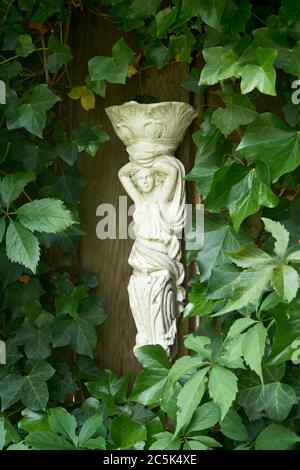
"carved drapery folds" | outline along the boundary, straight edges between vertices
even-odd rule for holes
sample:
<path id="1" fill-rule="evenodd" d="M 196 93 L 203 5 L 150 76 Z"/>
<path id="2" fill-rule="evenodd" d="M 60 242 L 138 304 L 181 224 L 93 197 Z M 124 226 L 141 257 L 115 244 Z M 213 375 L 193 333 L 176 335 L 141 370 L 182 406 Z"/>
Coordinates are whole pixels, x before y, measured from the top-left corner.
<path id="1" fill-rule="evenodd" d="M 173 155 L 183 138 L 186 130 L 198 113 L 190 105 L 180 102 L 166 102 L 151 104 L 140 104 L 132 101 L 119 106 L 113 106 L 105 109 L 118 136 L 123 142 L 129 155 L 129 162 L 119 170 L 119 178 L 128 195 L 135 202 L 135 210 L 133 215 L 135 239 L 128 261 L 133 270 L 128 287 L 130 305 L 137 329 L 135 349 L 147 344 L 160 344 L 169 355 L 173 355 L 177 329 L 177 320 L 181 311 L 185 294 L 182 284 L 184 277 L 184 268 L 180 261 L 181 253 L 180 235 L 185 224 L 185 208 L 184 165 Z"/>

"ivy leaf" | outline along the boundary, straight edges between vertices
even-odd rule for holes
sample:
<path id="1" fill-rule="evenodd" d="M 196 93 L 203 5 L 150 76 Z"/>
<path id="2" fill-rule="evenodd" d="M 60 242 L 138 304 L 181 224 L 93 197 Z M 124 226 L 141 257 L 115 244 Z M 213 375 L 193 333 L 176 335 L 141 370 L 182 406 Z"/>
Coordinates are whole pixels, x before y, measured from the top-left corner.
<path id="1" fill-rule="evenodd" d="M 71 50 L 69 45 L 65 44 L 56 36 L 53 35 L 48 38 L 48 46 L 50 54 L 48 56 L 48 68 L 51 73 L 55 73 L 59 70 L 61 66 L 67 64 L 68 61 L 72 59 L 72 55 Z"/>
<path id="2" fill-rule="evenodd" d="M 17 344 L 25 346 L 25 352 L 26 356 L 30 359 L 45 359 L 51 355 L 51 349 L 50 344 L 52 339 L 51 326 L 51 322 L 47 321 L 38 327 L 32 324 L 24 323 L 18 331 L 16 336 L 16 340 Z"/>
<path id="3" fill-rule="evenodd" d="M 208 283 L 208 287 L 206 295 L 208 299 L 222 299 L 229 296 L 232 290 L 235 280 L 240 273 L 240 269 L 234 265 L 229 263 L 225 263 L 220 266 L 215 267 L 212 271 Z"/>
<path id="4" fill-rule="evenodd" d="M 222 421 L 220 429 L 223 434 L 230 439 L 237 441 L 245 441 L 249 440 L 248 432 L 239 415 L 234 409 L 230 409 Z"/>
<path id="5" fill-rule="evenodd" d="M 227 252 L 237 251 L 241 245 L 236 235 L 231 226 L 225 223 L 221 217 L 210 217 L 205 219 L 205 223 L 204 242 L 205 250 L 199 252 L 197 259 L 197 263 L 199 267 L 200 275 L 200 280 L 203 281 L 209 279 L 212 269 L 217 265 L 222 265 L 227 259 Z"/>
<path id="6" fill-rule="evenodd" d="M 258 115 L 255 109 L 255 107 L 251 102 L 248 97 L 232 93 L 218 92 L 220 93 L 215 93 L 226 103 L 226 108 L 220 108 L 215 111 L 212 115 L 212 121 L 220 130 L 224 135 L 228 135 L 241 125 L 246 125 L 252 122 Z"/>
<path id="7" fill-rule="evenodd" d="M 19 263 L 30 269 L 35 273 L 37 265 L 39 260 L 40 254 L 40 250 L 38 241 L 36 237 L 28 230 L 19 223 L 17 222 L 10 221 L 6 234 L 6 247 L 7 255 L 10 261 L 14 262 Z"/>
<path id="8" fill-rule="evenodd" d="M 88 297 L 88 292 L 85 286 L 80 285 L 75 287 L 74 287 L 73 291 L 65 295 L 60 295 L 55 298 L 56 315 L 58 317 L 69 314 L 72 318 L 77 319 L 79 318 L 78 314 L 79 302 Z"/>
<path id="9" fill-rule="evenodd" d="M 293 406 L 293 405 L 297 403 L 297 398 L 294 389 L 289 385 L 278 382 L 267 384 L 264 386 L 263 393 L 264 409 L 270 419 L 276 422 L 280 422 L 285 420 L 288 416 Z"/>
<path id="10" fill-rule="evenodd" d="M 91 128 L 83 123 L 81 123 L 76 125 L 73 131 L 73 140 L 79 151 L 80 152 L 84 151 L 90 155 L 95 156 L 101 144 L 107 142 L 109 138 L 108 134 L 103 130 L 101 125 L 98 125 Z"/>
<path id="11" fill-rule="evenodd" d="M 276 319 L 276 328 L 272 346 L 272 352 L 268 359 L 268 364 L 273 365 L 281 364 L 292 358 L 293 353 L 296 353 L 296 357 L 298 358 L 297 347 L 294 346 L 294 342 L 300 338 L 300 326 L 299 305 L 295 300 L 291 305 L 280 304 L 268 312 Z"/>
<path id="12" fill-rule="evenodd" d="M 4 203 L 5 203 L 8 208 L 20 195 L 27 184 L 35 180 L 36 177 L 34 173 L 28 172 L 17 172 L 6 176 L 0 181 L 0 193 Z"/>
<path id="13" fill-rule="evenodd" d="M 224 48 L 220 46 L 213 47 L 207 48 L 202 51 L 203 56 L 206 63 L 204 67 L 201 72 L 199 83 L 199 85 L 213 85 L 217 83 L 222 80 L 224 80 L 233 76 L 238 77 L 240 67 L 238 63 L 236 54 L 232 51 L 224 51 Z"/>
<path id="14" fill-rule="evenodd" d="M 213 401 L 220 407 L 221 411 L 221 419 L 223 419 L 227 413 L 230 407 L 236 396 L 238 390 L 237 385 L 237 378 L 235 374 L 230 371 L 226 368 L 219 365 L 215 365 L 212 369 L 210 373 L 208 384 L 209 394 Z"/>
<path id="15" fill-rule="evenodd" d="M 213 28 L 219 31 L 221 26 L 221 20 L 225 9 L 226 3 L 222 0 L 211 0 L 209 3 L 204 0 L 199 0 L 199 11 L 200 15 L 204 22 Z"/>
<path id="16" fill-rule="evenodd" d="M 10 130 L 24 127 L 27 131 L 37 136 L 42 138 L 42 133 L 46 123 L 46 112 L 53 107 L 59 98 L 50 90 L 46 84 L 40 84 L 33 88 L 29 97 L 24 104 L 8 109 L 7 114 L 7 128 Z"/>
<path id="17" fill-rule="evenodd" d="M 162 346 L 158 345 L 146 345 L 141 347 L 136 350 L 136 356 L 139 362 L 144 368 L 159 369 L 170 369 L 170 363 L 167 356 L 166 352 Z"/>
<path id="18" fill-rule="evenodd" d="M 177 400 L 178 411 L 177 412 L 177 419 L 176 428 L 174 436 L 177 436 L 182 429 L 184 427 L 190 423 L 191 419 L 203 396 L 205 391 L 205 376 L 209 369 L 210 368 L 204 368 L 195 373 L 191 378 L 187 380 L 178 395 Z"/>
<path id="19" fill-rule="evenodd" d="M 226 165 L 215 173 L 209 194 L 206 200 L 206 209 L 217 212 L 223 207 L 228 207 L 233 223 L 235 230 L 238 231 L 243 220 L 247 217 L 257 212 L 261 206 L 274 207 L 278 204 L 279 200 L 277 196 L 272 192 L 268 185 L 263 182 L 256 170 L 247 168 L 233 162 L 231 165 Z"/>
<path id="20" fill-rule="evenodd" d="M 265 345 L 267 336 L 267 331 L 263 324 L 259 322 L 247 330 L 247 332 L 243 334 L 242 350 L 245 361 L 248 366 L 254 371 L 258 374 L 262 381 L 263 381 L 262 371 L 261 364 L 265 349 Z"/>
<path id="21" fill-rule="evenodd" d="M 293 431 L 283 426 L 276 424 L 272 424 L 267 427 L 257 436 L 256 441 L 256 448 L 259 450 L 286 450 L 292 445 L 300 441 L 300 437 L 296 435 Z"/>
<path id="22" fill-rule="evenodd" d="M 241 77 L 241 93 L 244 94 L 251 92 L 255 87 L 262 93 L 274 96 L 276 96 L 276 90 L 275 86 L 276 78 L 276 71 L 273 65 L 277 56 L 277 51 L 273 49 L 263 49 L 262 47 L 258 47 L 256 51 L 256 58 L 258 65 L 254 64 L 247 64 L 239 69 L 239 74 Z"/>
<path id="23" fill-rule="evenodd" d="M 92 81 L 105 80 L 111 83 L 120 83 L 125 84 L 128 70 L 128 67 L 132 61 L 135 55 L 131 48 L 127 45 L 123 38 L 120 38 L 114 45 L 112 49 L 112 57 L 96 56 L 89 60 L 88 63 L 89 74 Z"/>
<path id="24" fill-rule="evenodd" d="M 248 126 L 242 139 L 236 150 L 246 156 L 249 162 L 260 160 L 264 161 L 270 170 L 272 181 L 276 182 L 280 176 L 286 173 L 291 172 L 300 165 L 300 151 L 299 153 L 300 138 L 297 132 L 284 123 L 281 119 L 271 113 L 263 113 Z"/>
<path id="25" fill-rule="evenodd" d="M 117 448 L 122 450 L 127 449 L 133 449 L 135 444 L 146 441 L 147 435 L 146 427 L 130 419 L 126 413 L 121 413 L 118 417 L 114 418 L 110 424 L 109 429 L 110 436 L 114 443 L 116 444 Z"/>
<path id="26" fill-rule="evenodd" d="M 31 36 L 27 34 L 23 34 L 18 37 L 19 44 L 20 44 L 16 49 L 16 54 L 22 57 L 26 57 L 30 54 L 35 50 L 35 48 L 33 44 Z"/>
<path id="27" fill-rule="evenodd" d="M 299 4 L 292 4 L 287 0 L 282 0 L 282 9 L 284 16 L 287 21 L 288 25 L 290 25 L 294 22 L 298 20 L 300 15 L 300 8 Z"/>
<path id="28" fill-rule="evenodd" d="M 274 248 L 274 251 L 278 256 L 283 257 L 285 254 L 288 247 L 289 241 L 289 233 L 282 224 L 281 224 L 270 219 L 265 218 L 261 218 L 264 223 L 266 231 L 270 232 L 273 237 L 276 240 Z"/>
<path id="29" fill-rule="evenodd" d="M 273 287 L 282 300 L 289 303 L 294 299 L 298 291 L 299 287 L 299 275 L 297 271 L 292 267 L 285 264 L 281 264 L 273 271 L 271 281 Z"/>
<path id="30" fill-rule="evenodd" d="M 92 90 L 88 88 L 85 86 L 74 86 L 68 94 L 69 97 L 74 100 L 80 99 L 81 104 L 83 108 L 87 111 L 88 111 L 95 108 L 95 96 Z"/>
<path id="31" fill-rule="evenodd" d="M 45 361 L 34 360 L 27 363 L 28 369 L 28 374 L 23 376 L 19 374 L 12 373 L 7 375 L 1 380 L 0 387 L 0 392 L 2 407 L 2 411 L 3 411 L 22 399 L 23 404 L 32 410 L 41 410 L 45 409 L 49 396 L 46 382 L 54 373 L 54 369 Z"/>
<path id="32" fill-rule="evenodd" d="M 168 7 L 163 9 L 158 12 L 155 18 L 156 22 L 156 33 L 158 38 L 164 38 L 166 35 L 167 31 L 172 24 L 176 21 L 178 9 L 175 7 Z"/>
<path id="33" fill-rule="evenodd" d="M 66 209 L 62 201 L 48 198 L 37 200 L 28 203 L 18 208 L 16 212 L 19 222 L 25 227 L 32 231 L 51 233 L 55 233 L 63 231 L 74 223 L 72 215 L 70 211 Z"/>

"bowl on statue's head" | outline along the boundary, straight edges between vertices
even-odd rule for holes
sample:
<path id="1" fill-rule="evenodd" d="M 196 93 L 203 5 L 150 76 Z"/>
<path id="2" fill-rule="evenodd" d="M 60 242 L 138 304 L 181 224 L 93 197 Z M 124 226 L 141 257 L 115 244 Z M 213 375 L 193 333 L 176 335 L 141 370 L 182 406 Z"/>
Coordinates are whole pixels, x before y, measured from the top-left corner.
<path id="1" fill-rule="evenodd" d="M 116 133 L 126 146 L 129 154 L 133 160 L 147 163 L 147 160 L 151 161 L 154 156 L 174 154 L 181 141 L 182 141 L 186 130 L 193 120 L 197 115 L 197 111 L 191 106 L 183 102 L 177 102 L 173 101 L 148 104 L 141 104 L 134 101 L 130 101 L 121 105 L 106 108 L 106 112 L 113 126 Z"/>

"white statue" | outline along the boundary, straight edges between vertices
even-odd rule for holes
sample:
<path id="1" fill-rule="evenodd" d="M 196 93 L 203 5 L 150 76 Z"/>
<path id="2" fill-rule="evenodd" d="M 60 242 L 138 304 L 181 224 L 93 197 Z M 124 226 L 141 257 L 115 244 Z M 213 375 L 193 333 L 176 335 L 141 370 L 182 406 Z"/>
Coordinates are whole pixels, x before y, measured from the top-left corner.
<path id="1" fill-rule="evenodd" d="M 168 102 L 153 104 L 139 104 L 134 101 L 118 106 L 111 107 L 106 110 L 117 134 L 126 145 L 131 160 L 119 170 L 119 178 L 125 190 L 135 204 L 135 210 L 133 214 L 135 241 L 128 261 L 133 270 L 128 287 L 130 305 L 136 324 L 137 332 L 135 349 L 147 344 L 160 344 L 170 355 L 175 353 L 173 346 L 176 338 L 178 316 L 182 310 L 185 291 L 181 285 L 184 278 L 184 269 L 180 260 L 181 256 L 180 237 L 185 221 L 185 208 L 184 167 L 174 154 L 187 128 L 197 114 L 192 106 L 179 102 Z"/>

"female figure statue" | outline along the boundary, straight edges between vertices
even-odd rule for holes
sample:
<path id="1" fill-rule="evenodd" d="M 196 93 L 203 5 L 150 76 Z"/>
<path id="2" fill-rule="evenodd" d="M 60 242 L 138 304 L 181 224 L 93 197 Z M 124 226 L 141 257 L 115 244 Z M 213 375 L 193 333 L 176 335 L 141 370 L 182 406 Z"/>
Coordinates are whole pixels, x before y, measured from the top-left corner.
<path id="1" fill-rule="evenodd" d="M 183 137 L 187 127 L 195 117 L 197 113 L 192 107 L 184 103 L 170 102 L 146 105 L 130 102 L 123 105 L 110 107 L 106 111 L 113 124 L 115 131 L 126 145 L 131 160 L 119 170 L 119 178 L 128 195 L 135 202 L 135 211 L 133 215 L 135 239 L 128 261 L 133 270 L 128 287 L 130 305 L 137 328 L 136 343 L 134 349 L 149 344 L 160 344 L 169 355 L 173 355 L 177 329 L 177 320 L 182 308 L 185 292 L 181 285 L 184 278 L 184 269 L 181 260 L 180 236 L 185 222 L 185 207 L 184 168 L 182 164 L 174 155 L 176 149 Z"/>

